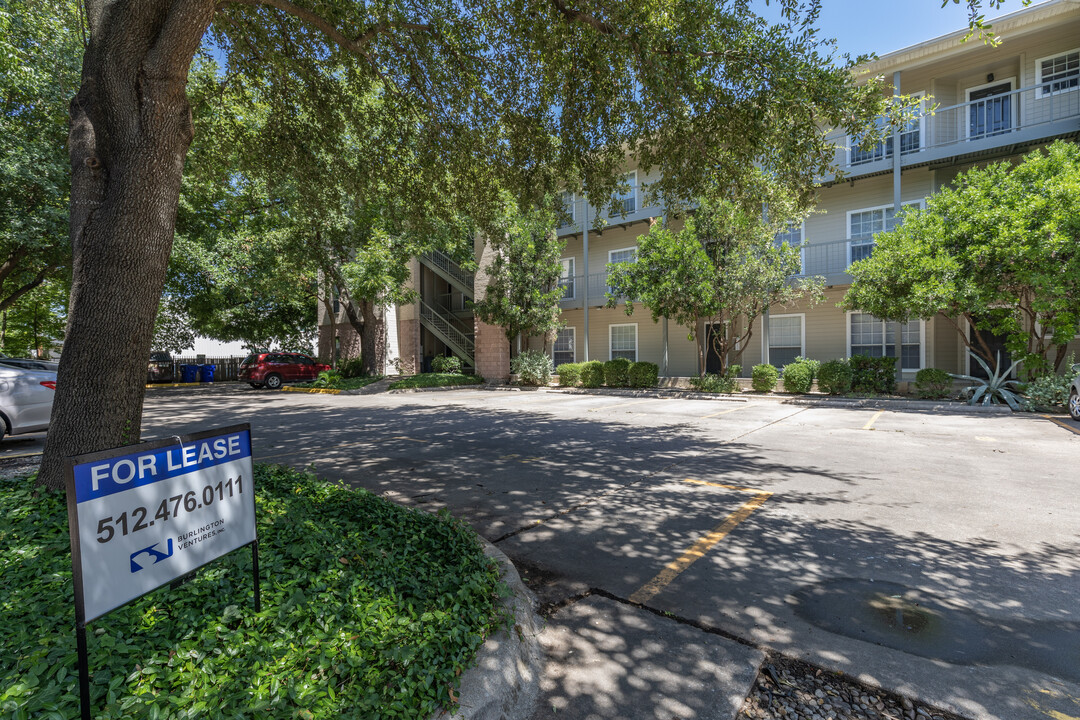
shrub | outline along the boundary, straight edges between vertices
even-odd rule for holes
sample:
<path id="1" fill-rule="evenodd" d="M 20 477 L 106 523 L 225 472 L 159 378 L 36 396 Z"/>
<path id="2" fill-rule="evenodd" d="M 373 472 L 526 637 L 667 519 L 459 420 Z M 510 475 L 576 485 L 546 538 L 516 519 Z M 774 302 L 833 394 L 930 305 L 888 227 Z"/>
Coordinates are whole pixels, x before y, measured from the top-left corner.
<path id="1" fill-rule="evenodd" d="M 775 387 L 779 379 L 779 372 L 776 367 L 770 364 L 760 364 L 752 367 L 752 386 L 755 391 L 760 392 L 771 392 Z"/>
<path id="2" fill-rule="evenodd" d="M 511 371 L 518 375 L 521 383 L 525 385 L 538 386 L 549 384 L 553 370 L 552 358 L 542 351 L 534 350 L 526 350 L 511 360 Z"/>
<path id="3" fill-rule="evenodd" d="M 896 390 L 896 380 L 895 375 L 897 358 L 887 357 L 876 358 L 864 355 L 853 355 L 849 361 L 853 373 L 852 390 L 857 393 L 880 394 L 894 394 Z"/>
<path id="4" fill-rule="evenodd" d="M 629 385 L 629 372 L 632 362 L 625 358 L 615 358 L 604 363 L 604 376 L 605 384 L 610 387 L 625 387 Z"/>
<path id="5" fill-rule="evenodd" d="M 821 363 L 820 361 L 802 357 L 803 356 L 797 356 L 793 362 L 806 365 L 810 373 L 811 381 L 817 379 Z"/>
<path id="6" fill-rule="evenodd" d="M 327 388 L 332 387 L 339 383 L 343 376 L 339 372 L 332 370 L 326 370 L 319 373 L 316 379 L 312 382 L 312 386 L 318 388 Z"/>
<path id="7" fill-rule="evenodd" d="M 635 362 L 630 366 L 629 373 L 629 386 L 637 388 L 648 388 L 657 386 L 659 375 L 659 365 L 649 362 Z"/>
<path id="8" fill-rule="evenodd" d="M 451 374 L 461 374 L 462 370 L 462 362 L 460 358 L 456 356 L 439 356 L 432 359 L 432 369 L 434 373 Z"/>
<path id="9" fill-rule="evenodd" d="M 928 399 L 945 398 L 950 394 L 952 379 L 948 372 L 934 368 L 925 368 L 917 372 L 915 379 L 914 391 L 917 397 Z"/>
<path id="10" fill-rule="evenodd" d="M 578 363 L 564 363 L 557 368 L 556 372 L 559 376 L 559 382 L 560 386 L 572 387 L 577 385 L 581 382 L 582 364 Z"/>
<path id="11" fill-rule="evenodd" d="M 782 377 L 783 385 L 786 392 L 801 394 L 807 393 L 811 390 L 813 382 L 813 365 L 803 362 L 794 362 L 785 366 L 783 370 Z"/>
<path id="12" fill-rule="evenodd" d="M 738 384 L 737 377 L 741 370 L 741 365 L 730 365 L 723 376 L 710 373 L 698 378 L 691 378 L 689 382 L 692 387 L 699 392 L 732 394 L 738 392 Z"/>
<path id="13" fill-rule="evenodd" d="M 358 357 L 348 359 L 339 363 L 338 370 L 343 378 L 353 378 L 362 377 L 365 375 L 362 358 Z"/>
<path id="14" fill-rule="evenodd" d="M 581 381 L 583 386 L 587 388 L 597 388 L 602 386 L 604 382 L 604 363 L 597 361 L 590 361 L 582 365 L 581 374 Z"/>
<path id="15" fill-rule="evenodd" d="M 1024 393 L 1035 407 L 1048 409 L 1065 405 L 1068 399 L 1072 378 L 1072 374 L 1061 376 L 1054 374 L 1045 374 L 1030 382 L 1025 386 Z"/>
<path id="16" fill-rule="evenodd" d="M 841 395 L 851 392 L 853 377 L 853 372 L 847 360 L 830 360 L 820 365 L 818 372 L 818 386 L 821 391 L 831 395 Z"/>

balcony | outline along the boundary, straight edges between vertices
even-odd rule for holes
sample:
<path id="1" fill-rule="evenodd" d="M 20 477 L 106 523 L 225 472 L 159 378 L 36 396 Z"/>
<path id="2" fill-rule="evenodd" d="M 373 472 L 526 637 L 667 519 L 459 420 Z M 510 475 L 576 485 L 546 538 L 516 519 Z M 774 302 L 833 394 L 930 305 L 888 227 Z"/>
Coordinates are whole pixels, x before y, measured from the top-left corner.
<path id="1" fill-rule="evenodd" d="M 1072 90 L 1052 92 L 1048 84 L 1001 93 L 928 112 L 901 132 L 901 166 L 908 167 L 932 164 L 961 157 L 974 158 L 1008 152 L 1023 152 L 1027 146 L 1043 141 L 1080 132 L 1080 90 Z M 858 147 L 845 133 L 833 132 L 826 136 L 837 145 L 836 164 L 847 176 L 860 176 L 891 172 L 893 165 L 893 141 L 891 137 L 871 147 Z"/>
<path id="2" fill-rule="evenodd" d="M 558 285 L 564 289 L 564 295 L 560 302 L 560 308 L 564 310 L 584 308 L 584 297 L 585 275 L 575 275 L 575 276 L 562 278 Z M 588 275 L 588 298 L 590 307 L 600 307 L 606 305 L 609 288 L 607 271 L 600 273 L 596 273 Z M 621 303 L 625 299 L 620 299 Z"/>

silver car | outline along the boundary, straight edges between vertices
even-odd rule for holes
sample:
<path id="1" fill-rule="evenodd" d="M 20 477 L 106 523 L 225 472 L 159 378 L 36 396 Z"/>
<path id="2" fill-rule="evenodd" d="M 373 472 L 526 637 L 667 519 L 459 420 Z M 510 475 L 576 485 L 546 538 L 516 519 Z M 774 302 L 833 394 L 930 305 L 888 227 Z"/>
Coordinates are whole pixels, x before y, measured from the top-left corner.
<path id="1" fill-rule="evenodd" d="M 3 422 L 0 426 L 0 440 L 6 434 L 14 435 L 42 431 L 48 428 L 56 384 L 56 372 L 23 369 L 0 365 L 0 418 Z"/>
<path id="2" fill-rule="evenodd" d="M 1073 420 L 1080 421 L 1080 364 L 1075 364 L 1071 368 L 1075 376 L 1071 384 L 1069 396 L 1067 403 L 1068 410 L 1070 415 Z"/>

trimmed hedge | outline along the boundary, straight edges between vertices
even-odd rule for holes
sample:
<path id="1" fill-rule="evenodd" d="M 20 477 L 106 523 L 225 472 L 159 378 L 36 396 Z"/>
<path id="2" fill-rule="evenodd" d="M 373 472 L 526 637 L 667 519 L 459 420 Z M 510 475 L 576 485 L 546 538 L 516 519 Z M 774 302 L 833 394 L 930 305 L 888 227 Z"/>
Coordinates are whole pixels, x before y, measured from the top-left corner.
<path id="1" fill-rule="evenodd" d="M 462 362 L 460 358 L 456 356 L 438 356 L 433 358 L 432 363 L 432 370 L 434 373 L 455 374 L 461 374 L 462 370 Z"/>
<path id="2" fill-rule="evenodd" d="M 760 364 L 752 367 L 752 386 L 755 391 L 764 393 L 771 392 L 777 385 L 779 378 L 779 372 L 776 367 L 770 364 Z"/>
<path id="3" fill-rule="evenodd" d="M 855 355 L 850 358 L 849 363 L 853 373 L 852 390 L 857 393 L 872 394 L 896 394 L 896 366 L 897 358 L 891 357 L 872 357 L 865 355 Z"/>
<path id="4" fill-rule="evenodd" d="M 790 393 L 803 394 L 810 392 L 813 382 L 813 370 L 810 364 L 803 362 L 793 362 L 784 367 L 782 375 L 782 380 L 785 391 Z"/>
<path id="5" fill-rule="evenodd" d="M 925 399 L 939 399 L 948 397 L 952 386 L 952 377 L 945 371 L 934 368 L 925 368 L 918 371 L 915 378 L 914 392 L 917 397 Z"/>
<path id="6" fill-rule="evenodd" d="M 600 388 L 604 383 L 604 363 L 597 361 L 590 361 L 582 365 L 581 374 L 581 380 L 583 387 L 590 388 Z"/>
<path id="7" fill-rule="evenodd" d="M 659 365 L 649 362 L 634 362 L 629 369 L 629 386 L 637 388 L 649 388 L 657 386 L 659 377 Z"/>
<path id="8" fill-rule="evenodd" d="M 577 386 L 581 381 L 581 376 L 583 364 L 579 363 L 565 363 L 556 368 L 556 373 L 559 377 L 559 382 L 560 386 L 571 387 Z"/>
<path id="9" fill-rule="evenodd" d="M 612 387 L 627 387 L 629 384 L 629 372 L 632 362 L 625 358 L 616 358 L 603 363 L 605 385 Z"/>
<path id="10" fill-rule="evenodd" d="M 849 363 L 846 359 L 828 361 L 820 365 L 818 372 L 818 386 L 821 391 L 831 395 L 842 395 L 851 392 L 853 377 L 853 373 Z"/>

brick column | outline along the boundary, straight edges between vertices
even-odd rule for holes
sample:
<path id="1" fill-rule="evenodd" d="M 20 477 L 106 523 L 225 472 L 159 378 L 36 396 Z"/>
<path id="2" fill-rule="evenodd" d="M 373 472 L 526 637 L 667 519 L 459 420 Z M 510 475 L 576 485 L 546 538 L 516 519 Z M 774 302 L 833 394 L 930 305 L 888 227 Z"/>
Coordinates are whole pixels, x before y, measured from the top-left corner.
<path id="1" fill-rule="evenodd" d="M 489 383 L 504 383 L 509 380 L 510 368 L 510 347 L 503 328 L 487 324 L 475 319 L 475 356 L 477 373 Z"/>

